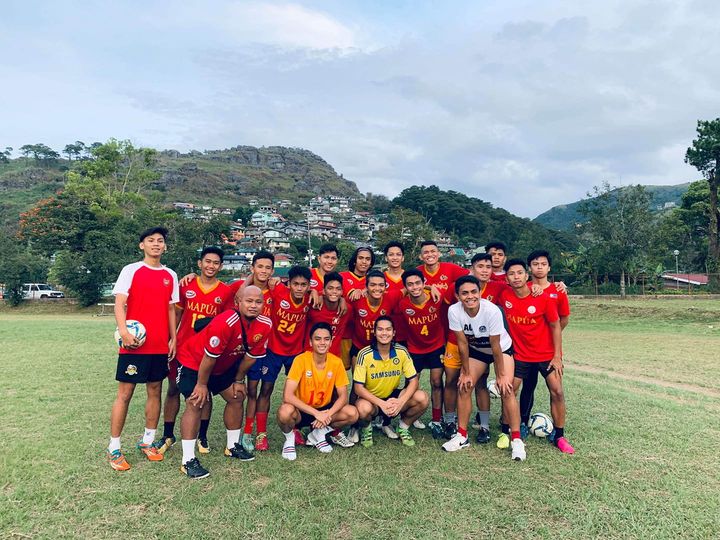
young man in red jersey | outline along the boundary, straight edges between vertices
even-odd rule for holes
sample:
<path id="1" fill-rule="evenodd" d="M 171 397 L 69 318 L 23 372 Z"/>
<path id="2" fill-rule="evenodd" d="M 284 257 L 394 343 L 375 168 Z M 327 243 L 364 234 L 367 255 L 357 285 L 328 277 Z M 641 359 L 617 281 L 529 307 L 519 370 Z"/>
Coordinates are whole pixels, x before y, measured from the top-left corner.
<path id="1" fill-rule="evenodd" d="M 318 259 L 319 267 L 311 269 L 310 289 L 316 292 L 321 295 L 324 288 L 324 277 L 328 274 L 336 272 L 338 262 L 340 253 L 337 247 L 333 244 L 324 244 L 319 249 Z"/>
<path id="2" fill-rule="evenodd" d="M 178 275 L 161 264 L 160 259 L 167 248 L 165 243 L 168 232 L 164 227 L 155 227 L 141 233 L 139 247 L 144 256 L 142 261 L 130 264 L 123 268 L 112 291 L 115 297 L 114 312 L 122 343 L 119 351 L 116 374 L 119 388 L 111 410 L 110 441 L 107 452 L 111 468 L 120 471 L 128 470 L 130 466 L 122 452 L 120 439 L 130 402 L 137 384 L 145 384 L 147 393 L 145 412 L 145 431 L 142 439 L 136 446 L 151 461 L 160 461 L 164 458 L 153 444 L 160 414 L 162 383 L 168 372 L 167 362 L 176 356 L 176 319 L 174 305 L 179 299 Z M 126 320 L 137 320 L 145 326 L 147 337 L 142 343 L 129 333 L 126 326 Z"/>
<path id="3" fill-rule="evenodd" d="M 229 287 L 216 277 L 222 268 L 224 253 L 219 247 L 210 246 L 203 249 L 198 260 L 199 275 L 187 285 L 180 287 L 180 300 L 176 305 L 176 315 L 179 321 L 177 336 L 178 346 L 196 334 L 195 323 L 202 318 L 215 317 L 231 296 Z M 159 452 L 163 454 L 175 444 L 174 427 L 180 404 L 180 394 L 176 382 L 178 366 L 177 357 L 169 362 L 168 385 L 164 407 L 164 434 L 156 443 Z M 200 453 L 209 453 L 210 449 L 207 439 L 207 434 L 212 406 L 211 402 L 203 410 L 198 439 L 198 449 Z"/>
<path id="4" fill-rule="evenodd" d="M 294 358 L 305 350 L 307 321 L 311 301 L 309 293 L 310 269 L 303 266 L 293 266 L 288 273 L 289 281 L 287 286 L 278 282 L 272 290 L 271 294 L 273 302 L 271 316 L 273 327 L 268 346 L 268 354 L 263 360 L 252 367 L 249 374 L 250 384 L 256 386 L 262 380 L 256 408 L 257 432 L 255 448 L 261 452 L 269 449 L 267 434 L 267 419 L 270 407 L 270 399 L 278 376 L 283 366 L 287 375 Z M 297 429 L 295 433 L 298 444 L 304 444 L 301 434 Z"/>
<path id="5" fill-rule="evenodd" d="M 366 294 L 366 277 L 367 273 L 375 264 L 375 255 L 371 248 L 361 247 L 355 250 L 350 258 L 348 265 L 349 271 L 339 272 L 343 278 L 343 294 L 345 299 L 349 302 L 356 301 Z M 345 332 L 342 336 L 341 346 L 342 354 L 341 356 L 346 366 L 351 360 L 352 336 L 352 328 L 349 324 Z"/>
<path id="6" fill-rule="evenodd" d="M 505 313 L 509 331 L 513 341 L 515 353 L 515 390 L 517 391 L 525 378 L 536 370 L 544 377 L 551 397 L 551 413 L 555 429 L 551 438 L 556 447 L 562 452 L 571 454 L 575 451 L 564 435 L 566 411 L 562 380 L 563 371 L 562 352 L 562 331 L 557 310 L 557 303 L 546 294 L 533 297 L 528 286 L 528 276 L 526 264 L 522 259 L 511 259 L 505 264 L 506 278 L 512 290 L 503 292 L 501 299 L 501 305 Z"/>
<path id="7" fill-rule="evenodd" d="M 316 324 L 322 322 L 329 324 L 331 326 L 333 336 L 340 336 L 344 335 L 347 326 L 352 323 L 352 306 L 347 306 L 345 312 L 341 314 L 341 304 L 343 289 L 342 285 L 343 279 L 339 273 L 335 272 L 330 272 L 324 275 L 323 302 L 320 309 L 311 309 L 308 313 L 308 326 L 312 327 Z M 341 358 L 341 338 L 337 337 L 332 339 L 329 352 Z M 350 369 L 350 363 L 348 360 L 347 364 L 343 361 L 346 370 Z M 308 351 L 311 345 L 309 341 Z"/>
<path id="8" fill-rule="evenodd" d="M 339 429 L 358 421 L 357 409 L 348 403 L 348 388 L 349 380 L 339 357 L 329 352 L 332 339 L 332 326 L 322 321 L 312 325 L 309 332 L 311 349 L 299 355 L 294 359 L 286 380 L 283 396 L 283 403 L 277 413 L 278 423 L 286 438 L 282 451 L 282 458 L 293 461 L 297 458 L 293 430 L 308 426 L 313 428 L 308 437 L 308 444 L 313 444 L 321 453 L 328 453 L 333 450 L 327 441 L 328 434 L 334 443 L 344 447 L 354 446 Z"/>
<path id="9" fill-rule="evenodd" d="M 195 446 L 203 408 L 208 406 L 211 394 L 220 394 L 226 402 L 224 417 L 226 429 L 226 442 L 225 455 L 243 461 L 251 461 L 255 457 L 243 448 L 239 441 L 242 426 L 244 397 L 246 392 L 245 375 L 253 363 L 266 355 L 266 346 L 272 327 L 271 320 L 261 314 L 263 307 L 263 295 L 258 287 L 248 286 L 239 290 L 236 297 L 236 309 L 226 311 L 215 317 L 204 329 L 182 344 L 178 352 L 179 363 L 178 386 L 186 401 L 186 407 L 181 420 L 181 433 L 183 454 L 181 472 L 194 479 L 207 477 L 209 473 L 195 456 Z"/>
<path id="10" fill-rule="evenodd" d="M 505 273 L 504 266 L 507 259 L 507 246 L 502 242 L 494 241 L 489 243 L 485 247 L 485 252 L 489 254 L 492 258 L 492 268 L 491 281 L 505 282 Z"/>
<path id="11" fill-rule="evenodd" d="M 386 277 L 387 285 L 388 290 L 402 290 L 404 287 L 402 276 L 404 271 L 403 267 L 404 259 L 404 246 L 401 242 L 395 241 L 391 241 L 386 244 L 383 249 L 386 263 L 386 268 L 384 272 Z M 396 336 L 396 341 L 402 341 L 402 339 Z"/>
<path id="12" fill-rule="evenodd" d="M 570 306 L 566 287 L 563 282 L 558 283 L 550 282 L 547 277 L 551 268 L 551 257 L 548 251 L 542 250 L 535 250 L 528 255 L 527 262 L 531 275 L 532 286 L 539 286 L 551 299 L 556 300 L 561 330 L 564 330 L 569 322 Z M 534 402 L 534 393 L 537 385 L 539 370 L 527 374 L 523 382 L 520 396 L 521 428 L 526 431 Z"/>
<path id="13" fill-rule="evenodd" d="M 406 330 L 407 348 L 411 355 L 415 369 L 419 376 L 425 368 L 430 371 L 432 410 L 432 420 L 429 426 L 434 439 L 444 437 L 445 431 L 442 425 L 443 391 L 443 357 L 446 345 L 446 320 L 443 313 L 444 305 L 443 299 L 434 300 L 426 290 L 425 278 L 421 270 L 413 269 L 403 273 L 402 278 L 407 294 L 398 304 L 396 311 Z"/>
<path id="14" fill-rule="evenodd" d="M 502 314 L 499 308 L 487 300 L 481 299 L 479 281 L 473 276 L 463 276 L 456 281 L 455 285 L 458 302 L 451 306 L 448 313 L 449 326 L 456 336 L 462 362 L 462 369 L 459 379 L 458 416 L 459 422 L 458 431 L 442 448 L 447 451 L 456 451 L 469 446 L 467 429 L 472 407 L 472 388 L 489 368 L 490 363 L 494 365 L 496 371 L 498 388 L 502 397 L 503 414 L 512 427 L 512 459 L 522 461 L 526 458 L 525 446 L 520 436 L 519 406 L 515 395 L 513 383 L 513 341 L 504 327 Z"/>

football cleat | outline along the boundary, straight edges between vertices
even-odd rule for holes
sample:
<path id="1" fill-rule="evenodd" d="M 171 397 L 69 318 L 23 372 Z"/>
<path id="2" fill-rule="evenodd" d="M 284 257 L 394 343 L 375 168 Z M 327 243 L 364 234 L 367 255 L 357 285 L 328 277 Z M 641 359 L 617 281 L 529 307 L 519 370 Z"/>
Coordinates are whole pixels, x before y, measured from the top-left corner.
<path id="1" fill-rule="evenodd" d="M 210 449 L 209 444 L 207 439 L 198 439 L 197 441 L 197 445 L 199 453 L 203 454 L 207 454 L 210 453 Z"/>
<path id="2" fill-rule="evenodd" d="M 360 443 L 363 447 L 368 448 L 374 445 L 373 437 L 373 431 L 372 425 L 364 426 L 360 431 Z"/>
<path id="3" fill-rule="evenodd" d="M 306 444 L 306 442 L 305 438 L 302 433 L 299 429 L 294 429 L 295 445 L 297 446 L 301 446 Z"/>
<path id="4" fill-rule="evenodd" d="M 447 423 L 443 423 L 444 437 L 444 438 L 449 439 L 448 440 L 452 438 L 457 431 L 457 425 L 453 422 L 449 422 Z"/>
<path id="5" fill-rule="evenodd" d="M 413 427 L 414 427 L 421 430 L 426 428 L 426 425 L 419 419 L 418 419 L 413 422 Z"/>
<path id="6" fill-rule="evenodd" d="M 208 477 L 210 475 L 209 471 L 202 466 L 197 458 L 193 458 L 184 464 L 180 467 L 181 472 L 185 474 L 188 478 L 193 479 L 199 479 Z"/>
<path id="7" fill-rule="evenodd" d="M 330 439 L 332 443 L 341 447 L 346 448 L 353 447 L 355 443 L 352 442 L 342 431 L 338 431 L 338 435 L 330 435 Z"/>
<path id="8" fill-rule="evenodd" d="M 476 437 L 476 442 L 480 444 L 486 444 L 490 442 L 491 438 L 490 431 L 486 428 L 480 427 L 480 428 Z"/>
<path id="9" fill-rule="evenodd" d="M 122 452 L 118 449 L 111 452 L 107 451 L 108 460 L 111 468 L 117 471 L 125 471 L 130 469 L 131 467 Z"/>
<path id="10" fill-rule="evenodd" d="M 505 449 L 509 448 L 510 444 L 510 439 L 507 433 L 501 433 L 499 436 L 496 444 L 497 448 L 501 449 Z"/>
<path id="11" fill-rule="evenodd" d="M 470 446 L 469 441 L 467 437 L 463 437 L 460 433 L 455 433 L 455 435 L 448 441 L 442 445 L 442 449 L 449 452 L 454 452 Z"/>
<path id="12" fill-rule="evenodd" d="M 269 448 L 269 444 L 267 434 L 263 432 L 257 434 L 255 442 L 255 449 L 258 451 L 267 451 Z"/>
<path id="13" fill-rule="evenodd" d="M 253 453 L 255 449 L 254 443 L 254 439 L 252 434 L 244 433 L 241 438 L 241 444 L 246 451 L 250 453 Z"/>
<path id="14" fill-rule="evenodd" d="M 414 446 L 415 442 L 407 428 L 397 427 L 397 435 L 400 439 L 403 445 L 408 446 Z"/>
<path id="15" fill-rule="evenodd" d="M 360 442 L 359 431 L 357 428 L 351 427 L 348 431 L 347 437 L 352 443 L 356 444 Z"/>
<path id="16" fill-rule="evenodd" d="M 572 445 L 569 443 L 565 437 L 560 437 L 554 443 L 557 448 L 562 452 L 568 454 L 574 454 L 575 451 Z"/>
<path id="17" fill-rule="evenodd" d="M 168 450 L 176 443 L 176 438 L 173 436 L 169 437 L 163 437 L 154 442 L 153 445 L 157 450 L 160 454 L 164 454 Z"/>
<path id="18" fill-rule="evenodd" d="M 522 439 L 522 440 L 526 440 L 529 434 L 529 429 L 527 425 L 528 424 L 522 423 L 520 425 L 520 435 Z"/>
<path id="19" fill-rule="evenodd" d="M 433 439 L 441 439 L 445 438 L 445 432 L 441 423 L 436 421 L 431 421 L 428 425 Z"/>
<path id="20" fill-rule="evenodd" d="M 254 454 L 246 451 L 240 443 L 235 443 L 232 449 L 228 448 L 225 448 L 224 453 L 225 456 L 237 459 L 241 461 L 251 461 L 255 459 Z"/>
<path id="21" fill-rule="evenodd" d="M 159 453 L 158 449 L 154 445 L 154 443 L 145 444 L 141 441 L 137 443 L 137 448 L 146 456 L 149 461 L 162 461 L 164 458 L 163 454 Z"/>
<path id="22" fill-rule="evenodd" d="M 394 440 L 398 439 L 398 435 L 390 424 L 386 426 L 382 426 L 382 427 L 381 431 L 390 439 Z"/>

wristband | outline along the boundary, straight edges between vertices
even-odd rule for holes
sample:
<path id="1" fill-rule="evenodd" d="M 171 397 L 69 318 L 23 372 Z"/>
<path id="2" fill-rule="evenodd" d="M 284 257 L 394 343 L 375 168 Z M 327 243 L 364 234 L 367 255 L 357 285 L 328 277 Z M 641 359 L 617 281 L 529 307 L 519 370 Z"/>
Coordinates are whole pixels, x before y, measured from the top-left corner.
<path id="1" fill-rule="evenodd" d="M 245 380 L 235 380 L 234 383 L 246 385 Z"/>

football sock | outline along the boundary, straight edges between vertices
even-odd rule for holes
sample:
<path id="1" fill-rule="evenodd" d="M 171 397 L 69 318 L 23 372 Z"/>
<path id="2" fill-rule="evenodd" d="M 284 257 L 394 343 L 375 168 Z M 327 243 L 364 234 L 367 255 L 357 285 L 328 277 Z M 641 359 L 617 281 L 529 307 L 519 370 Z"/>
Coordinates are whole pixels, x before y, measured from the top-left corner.
<path id="1" fill-rule="evenodd" d="M 294 430 L 291 430 L 291 431 L 287 433 L 283 433 L 286 439 L 286 440 L 285 446 L 292 445 L 294 446 Z"/>
<path id="2" fill-rule="evenodd" d="M 527 425 L 529 425 L 529 416 L 522 416 L 521 419 L 521 423 Z"/>
<path id="3" fill-rule="evenodd" d="M 508 424 L 502 423 L 501 424 L 501 432 L 509 435 L 510 433 L 510 428 Z"/>
<path id="4" fill-rule="evenodd" d="M 442 418 L 441 408 L 432 408 L 432 421 L 435 422 L 440 422 Z"/>
<path id="5" fill-rule="evenodd" d="M 555 427 L 555 441 L 557 444 L 557 440 L 563 437 L 564 437 L 564 427 Z"/>
<path id="6" fill-rule="evenodd" d="M 195 449 L 196 439 L 189 440 L 181 439 L 182 449 L 182 463 L 184 464 L 191 460 L 195 458 Z"/>
<path id="7" fill-rule="evenodd" d="M 459 427 L 458 429 L 458 433 L 464 438 L 466 439 L 467 437 L 467 429 Z"/>
<path id="8" fill-rule="evenodd" d="M 174 436 L 174 428 L 175 422 L 164 422 L 164 425 L 163 438 L 169 438 Z"/>
<path id="9" fill-rule="evenodd" d="M 489 425 L 490 411 L 478 411 L 480 419 L 480 423 L 481 427 L 482 427 L 489 430 Z"/>
<path id="10" fill-rule="evenodd" d="M 207 420 L 201 420 L 200 425 L 198 438 L 203 439 L 207 439 L 207 433 L 209 425 L 210 420 L 209 419 Z"/>
<path id="11" fill-rule="evenodd" d="M 267 433 L 267 422 L 268 412 L 256 412 L 257 428 L 257 433 Z"/>
<path id="12" fill-rule="evenodd" d="M 407 424 L 401 419 L 399 422 L 399 428 L 405 429 L 409 429 L 409 425 Z"/>
<path id="13" fill-rule="evenodd" d="M 451 423 L 455 421 L 456 415 L 454 412 L 445 412 L 443 415 L 443 422 L 447 423 Z"/>
<path id="14" fill-rule="evenodd" d="M 242 429 L 237 429 L 235 430 L 227 430 L 227 448 L 232 449 L 237 442 L 238 444 Z"/>
<path id="15" fill-rule="evenodd" d="M 146 427 L 144 433 L 142 440 L 143 445 L 144 444 L 152 444 L 155 438 L 156 430 L 157 429 L 151 429 Z"/>
<path id="16" fill-rule="evenodd" d="M 330 435 L 335 437 L 339 435 L 340 431 L 339 429 L 332 429 L 334 430 L 330 432 Z"/>
<path id="17" fill-rule="evenodd" d="M 244 433 L 247 434 L 251 434 L 253 433 L 254 421 L 254 417 L 247 417 L 245 421 Z"/>
<path id="18" fill-rule="evenodd" d="M 521 438 L 520 433 L 519 431 L 511 431 L 511 440 L 519 439 Z"/>
<path id="19" fill-rule="evenodd" d="M 111 437 L 110 440 L 108 447 L 108 452 L 112 452 L 116 450 L 120 450 L 121 446 L 120 437 Z"/>

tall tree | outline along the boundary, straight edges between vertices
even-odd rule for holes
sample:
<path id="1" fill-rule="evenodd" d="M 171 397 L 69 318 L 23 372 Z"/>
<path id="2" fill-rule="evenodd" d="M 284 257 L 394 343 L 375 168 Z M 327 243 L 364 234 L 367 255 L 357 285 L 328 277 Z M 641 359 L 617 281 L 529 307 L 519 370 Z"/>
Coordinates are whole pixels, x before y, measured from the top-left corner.
<path id="1" fill-rule="evenodd" d="M 700 171 L 709 184 L 709 216 L 707 269 L 710 274 L 717 273 L 720 269 L 720 242 L 718 236 L 718 185 L 720 181 L 720 117 L 710 121 L 698 121 L 697 128 L 697 138 L 693 140 L 692 145 L 686 150 L 685 161 Z M 714 287 L 718 286 L 719 277 L 715 276 L 711 283 Z"/>

